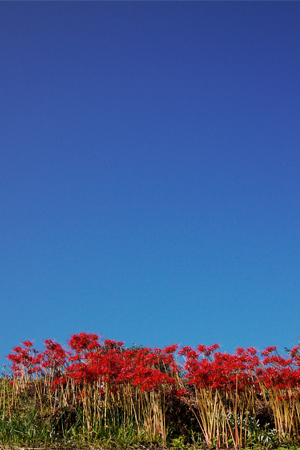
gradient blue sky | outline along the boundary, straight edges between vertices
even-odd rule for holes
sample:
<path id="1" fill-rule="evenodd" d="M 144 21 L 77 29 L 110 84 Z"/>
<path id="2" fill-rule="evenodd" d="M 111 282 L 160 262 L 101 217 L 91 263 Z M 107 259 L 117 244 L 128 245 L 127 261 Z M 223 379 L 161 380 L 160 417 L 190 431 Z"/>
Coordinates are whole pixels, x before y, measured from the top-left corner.
<path id="1" fill-rule="evenodd" d="M 63 343 L 74 333 L 91 331 L 112 339 L 150 346 L 162 346 L 175 342 L 187 345 L 220 343 L 223 350 L 231 351 L 237 346 L 254 346 L 261 349 L 268 345 L 294 346 L 300 335 L 300 243 L 299 236 L 300 214 L 300 2 L 0 2 L 0 9 L 0 190 L 0 294 L 1 298 L 0 359 L 22 340 L 32 339 L 40 349 L 42 340 L 50 338 Z"/>

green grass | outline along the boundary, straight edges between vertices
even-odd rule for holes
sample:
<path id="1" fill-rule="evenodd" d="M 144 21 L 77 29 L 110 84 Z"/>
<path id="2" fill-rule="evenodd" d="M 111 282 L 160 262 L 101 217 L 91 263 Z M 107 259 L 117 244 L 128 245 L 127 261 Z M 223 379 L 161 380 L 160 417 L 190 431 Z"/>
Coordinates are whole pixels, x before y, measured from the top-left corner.
<path id="1" fill-rule="evenodd" d="M 202 432 L 190 409 L 178 399 L 168 406 L 166 417 L 166 438 L 148 435 L 141 422 L 138 426 L 133 417 L 131 421 L 122 421 L 123 411 L 121 406 L 116 405 L 113 410 L 109 410 L 104 424 L 103 420 L 95 421 L 93 427 L 88 429 L 83 409 L 81 404 L 63 406 L 59 404 L 54 411 L 49 402 L 47 395 L 41 394 L 40 398 L 31 386 L 27 389 L 21 390 L 13 398 L 13 389 L 10 385 L 10 379 L 0 379 L 0 448 L 9 449 L 26 449 L 30 448 L 43 449 L 102 449 L 106 450 L 145 449 L 167 449 L 208 450 Z M 256 417 L 248 417 L 247 428 L 245 427 L 247 433 L 246 450 L 300 450 L 300 442 L 294 441 L 290 439 L 282 440 L 272 426 L 261 427 Z M 229 439 L 229 448 L 234 448 L 233 442 Z M 211 449 L 216 448 L 216 442 L 212 441 Z M 229 421 L 234 419 L 228 416 Z"/>

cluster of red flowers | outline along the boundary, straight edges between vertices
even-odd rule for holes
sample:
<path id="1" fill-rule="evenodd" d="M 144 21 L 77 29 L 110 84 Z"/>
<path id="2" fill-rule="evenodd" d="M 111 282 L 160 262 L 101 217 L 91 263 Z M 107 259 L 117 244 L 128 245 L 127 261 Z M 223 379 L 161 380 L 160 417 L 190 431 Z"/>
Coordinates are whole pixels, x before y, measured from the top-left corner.
<path id="1" fill-rule="evenodd" d="M 15 377 L 19 377 L 28 375 L 45 373 L 50 370 L 60 370 L 64 367 L 66 367 L 67 362 L 67 358 L 70 354 L 70 352 L 66 352 L 61 345 L 51 340 L 45 340 L 45 349 L 42 353 L 33 348 L 33 342 L 27 340 L 21 343 L 23 345 L 13 348 L 14 353 L 7 356 L 7 358 L 11 361 L 12 365 L 11 369 Z"/>
<path id="2" fill-rule="evenodd" d="M 29 341 L 22 342 L 22 347 L 13 348 L 13 353 L 7 357 L 12 363 L 12 371 L 15 377 L 21 377 L 36 374 L 41 377 L 51 372 L 53 379 L 53 387 L 66 382 L 69 377 L 77 383 L 100 383 L 102 387 L 108 382 L 112 390 L 117 390 L 120 385 L 130 384 L 138 387 L 143 391 L 157 390 L 163 386 L 168 386 L 175 395 L 182 392 L 174 388 L 176 381 L 174 377 L 178 371 L 174 356 L 178 346 L 175 345 L 164 349 L 138 348 L 125 349 L 123 342 L 118 342 L 111 340 L 105 340 L 102 344 L 99 340 L 99 336 L 95 334 L 80 333 L 72 336 L 68 343 L 71 350 L 65 351 L 61 345 L 51 340 L 46 340 L 44 353 L 33 349 L 33 343 Z"/>
<path id="3" fill-rule="evenodd" d="M 220 347 L 216 344 L 210 347 L 206 347 L 203 345 L 198 346 L 197 350 L 193 350 L 189 347 L 185 347 L 178 352 L 185 357 L 186 362 L 184 367 L 186 371 L 186 376 L 190 383 L 198 388 L 215 389 L 223 391 L 236 391 L 241 392 L 253 387 L 257 392 L 263 386 L 267 388 L 280 389 L 300 388 L 300 346 L 294 347 L 289 353 L 290 357 L 285 358 L 277 354 L 277 347 L 267 347 L 261 354 L 261 359 L 258 355 L 258 351 L 251 347 L 245 349 L 241 348 L 237 348 L 234 354 L 221 353 L 217 351 Z"/>
<path id="4" fill-rule="evenodd" d="M 253 348 L 245 349 L 238 348 L 235 353 L 231 355 L 226 353 L 217 352 L 219 346 L 216 344 L 210 347 L 206 347 L 203 345 L 198 346 L 197 351 L 192 351 L 188 348 L 183 348 L 179 353 L 186 357 L 186 362 L 185 367 L 190 384 L 194 385 L 198 388 L 213 389 L 217 389 L 225 391 L 230 391 L 234 390 L 243 391 L 252 385 L 258 386 L 255 372 L 260 362 L 256 352 Z"/>
<path id="5" fill-rule="evenodd" d="M 66 350 L 59 344 L 51 340 L 45 340 L 45 349 L 42 353 L 34 349 L 32 341 L 26 341 L 20 346 L 13 349 L 13 353 L 7 356 L 12 363 L 12 372 L 16 377 L 29 376 L 44 376 L 51 373 L 54 386 L 66 382 L 68 378 L 72 379 L 77 383 L 100 383 L 103 387 L 107 382 L 113 390 L 118 390 L 119 386 L 128 384 L 139 387 L 143 391 L 157 390 L 163 387 L 168 387 L 168 392 L 178 396 L 184 395 L 186 391 L 179 389 L 177 381 L 179 372 L 192 386 L 201 389 L 217 389 L 221 391 L 234 391 L 243 392 L 251 387 L 258 391 L 263 387 L 277 389 L 300 389 L 300 346 L 293 347 L 287 358 L 278 355 L 276 347 L 268 347 L 262 352 L 259 358 L 258 351 L 251 347 L 245 349 L 237 348 L 234 354 L 220 353 L 218 344 L 208 347 L 200 345 L 195 349 L 188 347 L 179 348 L 177 344 L 161 349 L 153 348 L 124 348 L 124 343 L 111 340 L 100 341 L 99 336 L 95 334 L 80 333 L 72 336 L 68 343 L 70 349 Z M 176 356 L 176 351 L 186 362 L 182 365 L 178 364 Z"/>

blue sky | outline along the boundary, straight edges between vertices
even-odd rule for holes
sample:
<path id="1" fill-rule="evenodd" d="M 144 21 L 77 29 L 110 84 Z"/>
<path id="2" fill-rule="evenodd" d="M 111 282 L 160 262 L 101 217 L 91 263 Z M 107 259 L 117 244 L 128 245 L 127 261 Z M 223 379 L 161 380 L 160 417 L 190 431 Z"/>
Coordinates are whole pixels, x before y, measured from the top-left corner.
<path id="1" fill-rule="evenodd" d="M 91 331 L 112 339 L 150 346 L 163 346 L 175 342 L 187 345 L 220 343 L 223 350 L 231 351 L 237 346 L 254 346 L 261 349 L 268 345 L 290 346 L 297 345 L 299 336 L 300 252 L 299 232 L 300 218 L 300 86 L 299 82 L 300 66 L 300 3 L 292 2 L 1 2 L 0 7 L 0 128 L 0 296 L 1 300 L 0 359 L 21 341 L 32 338 L 40 349 L 42 340 L 50 338 L 63 343 L 74 333 Z"/>

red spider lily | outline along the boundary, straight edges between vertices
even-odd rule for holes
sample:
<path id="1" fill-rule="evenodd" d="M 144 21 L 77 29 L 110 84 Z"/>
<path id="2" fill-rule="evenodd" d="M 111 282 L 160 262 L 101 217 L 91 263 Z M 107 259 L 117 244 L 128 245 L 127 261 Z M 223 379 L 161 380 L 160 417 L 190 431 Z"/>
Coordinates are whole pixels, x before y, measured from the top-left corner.
<path id="1" fill-rule="evenodd" d="M 256 350 L 251 347 L 247 350 L 238 348 L 234 355 L 218 352 L 214 353 L 219 347 L 217 344 L 210 347 L 199 346 L 197 355 L 195 351 L 186 353 L 187 359 L 185 366 L 187 373 L 187 377 L 191 385 L 195 385 L 199 388 L 212 389 L 217 389 L 225 391 L 232 390 L 244 391 L 249 386 L 253 385 L 253 376 L 255 369 L 259 366 L 259 361 Z M 200 355 L 204 355 L 204 359 L 199 359 Z"/>
<path id="2" fill-rule="evenodd" d="M 180 350 L 179 350 L 178 354 L 184 356 L 186 356 L 188 352 L 192 351 L 192 348 L 188 346 L 187 346 L 185 347 L 184 347 Z"/>
<path id="3" fill-rule="evenodd" d="M 136 401 L 140 405 L 150 405 L 149 398 L 153 404 L 153 411 L 148 410 L 142 413 L 141 420 L 149 423 L 149 429 L 153 429 L 153 422 L 159 408 L 163 410 L 166 396 L 181 398 L 193 395 L 193 400 L 198 408 L 194 410 L 208 445 L 212 442 L 214 430 L 228 429 L 223 436 L 225 442 L 229 435 L 237 448 L 241 443 L 241 436 L 247 432 L 243 429 L 237 430 L 239 413 L 241 424 L 243 415 L 255 404 L 255 398 L 265 398 L 265 402 L 272 408 L 275 424 L 281 434 L 298 431 L 298 425 L 290 425 L 293 415 L 297 414 L 297 421 L 300 416 L 300 344 L 288 351 L 289 357 L 280 356 L 277 351 L 277 347 L 267 347 L 260 355 L 255 348 L 237 348 L 233 354 L 222 353 L 218 344 L 207 346 L 202 344 L 194 349 L 188 346 L 180 349 L 176 343 L 163 348 L 124 348 L 124 342 L 107 339 L 102 342 L 97 334 L 81 333 L 72 335 L 69 341 L 69 351 L 53 340 L 46 339 L 44 351 L 40 352 L 34 349 L 32 341 L 25 341 L 19 346 L 15 347 L 8 357 L 12 364 L 14 390 L 18 391 L 18 377 L 22 388 L 36 386 L 37 397 L 41 403 L 44 389 L 55 391 L 55 395 L 51 393 L 48 405 L 55 410 L 59 398 L 63 405 L 81 403 L 85 409 L 85 414 L 92 414 L 97 410 L 101 417 L 102 408 L 122 408 L 129 411 Z M 233 414 L 235 425 L 234 430 L 226 419 L 228 411 Z M 182 355 L 185 362 L 183 367 L 177 362 L 176 354 Z M 215 437 L 221 446 L 220 435 Z M 97 401 L 97 407 L 92 404 Z"/>
<path id="4" fill-rule="evenodd" d="M 189 397 L 192 395 L 189 392 L 184 389 L 180 389 L 172 388 L 166 395 L 173 397 L 181 398 L 182 397 Z"/>
<path id="5" fill-rule="evenodd" d="M 67 378 L 64 376 L 60 377 L 58 377 L 53 380 L 51 390 L 56 390 L 58 386 L 63 386 L 67 384 Z"/>
<path id="6" fill-rule="evenodd" d="M 81 354 L 88 350 L 90 345 L 100 345 L 98 341 L 99 341 L 99 336 L 95 334 L 82 333 L 78 334 L 74 334 L 69 341 L 69 345 L 71 349 L 76 351 L 76 353 L 81 353 Z"/>
<path id="7" fill-rule="evenodd" d="M 142 390 L 157 390 L 160 385 L 174 384 L 175 380 L 167 374 L 161 371 L 170 364 L 174 364 L 174 360 L 173 355 L 169 354 L 170 348 L 167 352 L 157 349 L 140 349 L 136 351 L 130 350 L 123 350 L 123 343 L 105 340 L 103 347 L 98 347 L 97 351 L 90 351 L 85 353 L 84 359 L 71 356 L 68 360 L 73 363 L 67 368 L 67 374 L 77 382 L 87 382 L 92 383 L 101 380 L 105 383 L 109 383 L 111 389 L 123 384 L 131 384 L 135 386 L 139 386 Z"/>
<path id="8" fill-rule="evenodd" d="M 28 340 L 25 341 L 21 343 L 27 348 L 29 348 L 33 347 L 33 342 Z"/>
<path id="9" fill-rule="evenodd" d="M 261 353 L 263 357 L 264 356 L 269 356 L 269 354 L 277 350 L 277 347 L 273 346 L 275 347 L 268 347 Z"/>
<path id="10" fill-rule="evenodd" d="M 171 354 L 175 353 L 178 349 L 179 348 L 178 344 L 173 344 L 173 345 L 166 347 L 163 349 L 163 353 L 167 354 Z"/>
<path id="11" fill-rule="evenodd" d="M 23 348 L 19 346 L 12 350 L 14 353 L 8 355 L 7 357 L 12 363 L 11 369 L 15 377 L 30 375 L 41 372 L 41 365 L 43 358 L 41 354 L 36 350 L 32 348 L 33 344 L 31 341 L 26 341 L 22 342 Z"/>
<path id="12" fill-rule="evenodd" d="M 55 369 L 59 370 L 65 367 L 67 363 L 67 356 L 71 356 L 70 352 L 66 352 L 61 345 L 51 340 L 45 340 L 45 344 L 46 348 L 42 355 L 43 359 L 42 367 L 46 369 Z"/>

